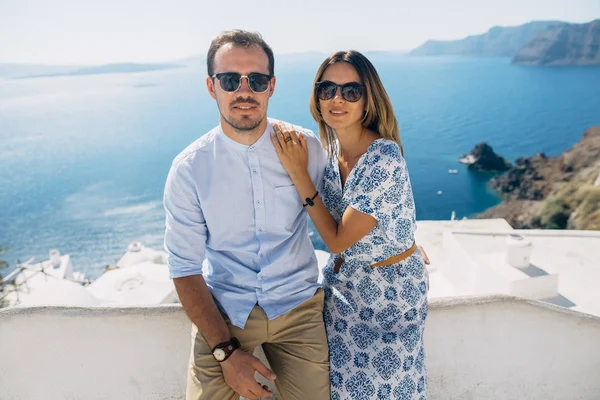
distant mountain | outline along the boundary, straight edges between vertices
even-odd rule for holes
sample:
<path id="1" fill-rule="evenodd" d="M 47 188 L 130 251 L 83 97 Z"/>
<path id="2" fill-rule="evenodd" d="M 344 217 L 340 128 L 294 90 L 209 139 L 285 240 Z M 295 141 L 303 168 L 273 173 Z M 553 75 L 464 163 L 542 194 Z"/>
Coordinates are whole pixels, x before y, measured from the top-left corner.
<path id="1" fill-rule="evenodd" d="M 118 63 L 116 64 L 109 64 L 105 65 L 79 68 L 66 71 L 55 72 L 27 75 L 14 77 L 11 79 L 25 79 L 46 77 L 71 76 L 122 73 L 131 73 L 144 72 L 180 68 L 183 66 L 176 64 L 169 64 L 165 63 L 157 64 Z"/>
<path id="2" fill-rule="evenodd" d="M 550 26 L 534 35 L 529 42 L 522 47 L 514 57 L 512 62 L 516 64 L 539 65 L 579 65 L 600 64 L 600 19 L 588 23 L 582 24 L 563 23 L 558 25 Z"/>
<path id="3" fill-rule="evenodd" d="M 52 66 L 35 64 L 0 63 L 0 79 L 4 78 L 9 79 L 26 79 L 48 77 L 90 75 L 97 74 L 131 73 L 163 70 L 177 68 L 189 68 L 198 69 L 204 73 L 206 66 L 206 55 L 193 55 L 193 56 L 151 64 L 131 63 L 119 63 L 96 66 Z M 301 53 L 275 54 L 275 62 L 276 72 L 280 67 L 287 68 L 295 68 L 299 62 L 306 62 L 308 60 L 315 64 L 315 69 L 330 53 L 310 52 L 305 52 Z M 380 52 L 367 53 L 373 55 L 379 54 Z M 387 54 L 382 51 L 381 54 Z"/>
<path id="4" fill-rule="evenodd" d="M 454 55 L 467 56 L 488 57 L 492 56 L 509 57 L 514 57 L 525 44 L 529 42 L 534 35 L 550 26 L 562 23 L 559 21 L 533 21 L 520 26 L 510 27 L 494 27 L 484 34 L 469 36 L 463 39 L 447 41 L 429 40 L 421 46 L 411 51 L 409 55 L 424 56 Z"/>
<path id="5" fill-rule="evenodd" d="M 64 66 L 54 66 L 35 64 L 4 63 L 0 63 L 0 78 L 13 78 L 22 76 L 50 74 L 65 73 L 81 67 L 76 65 Z"/>
<path id="6" fill-rule="evenodd" d="M 181 65 L 191 67 L 195 67 L 203 65 L 207 64 L 206 63 L 206 57 L 203 55 L 195 55 L 181 59 L 167 61 L 168 63 Z"/>

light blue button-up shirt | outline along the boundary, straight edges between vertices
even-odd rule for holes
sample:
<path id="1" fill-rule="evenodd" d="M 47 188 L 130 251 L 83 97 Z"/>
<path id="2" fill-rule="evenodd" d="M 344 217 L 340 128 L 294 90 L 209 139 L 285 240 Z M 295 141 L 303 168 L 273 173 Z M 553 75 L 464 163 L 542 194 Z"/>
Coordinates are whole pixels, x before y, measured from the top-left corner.
<path id="1" fill-rule="evenodd" d="M 227 314 L 233 325 L 243 328 L 254 305 L 258 303 L 270 319 L 280 316 L 314 295 L 317 288 L 318 268 L 314 249 L 308 235 L 307 214 L 302 206 L 303 202 L 277 155 L 270 138 L 275 120 L 269 119 L 266 131 L 254 144 L 247 146 L 234 141 L 225 135 L 220 127 L 215 128 L 190 145 L 174 159 L 165 187 L 164 204 L 166 215 L 165 246 L 171 278 L 202 274 L 219 308 Z M 309 173 L 316 187 L 320 187 L 327 156 L 315 135 L 304 129 L 309 147 Z"/>

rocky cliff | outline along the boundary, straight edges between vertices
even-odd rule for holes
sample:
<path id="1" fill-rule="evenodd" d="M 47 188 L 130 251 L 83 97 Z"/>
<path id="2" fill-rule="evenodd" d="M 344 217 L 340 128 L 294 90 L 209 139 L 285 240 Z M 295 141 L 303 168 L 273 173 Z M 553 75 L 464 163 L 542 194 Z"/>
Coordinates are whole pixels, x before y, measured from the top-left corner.
<path id="1" fill-rule="evenodd" d="M 587 130 L 579 142 L 561 155 L 556 157 L 547 157 L 542 153 L 518 159 L 506 173 L 491 180 L 490 185 L 499 192 L 503 199 L 502 203 L 480 214 L 477 218 L 505 218 L 514 228 L 600 229 L 600 125 Z"/>
<path id="2" fill-rule="evenodd" d="M 515 64 L 538 65 L 583 65 L 600 64 L 600 19 L 588 23 L 580 24 L 563 23 L 556 25 L 552 25 L 536 33 L 527 44 L 522 47 L 511 61 Z"/>
<path id="3" fill-rule="evenodd" d="M 492 57 L 496 56 L 505 57 L 512 57 L 539 32 L 544 30 L 549 26 L 562 23 L 559 21 L 534 21 L 519 26 L 509 27 L 493 27 L 487 32 L 483 34 L 469 36 L 463 39 L 443 41 L 439 40 L 430 40 L 410 52 L 411 55 L 424 56 L 449 55 L 474 56 L 481 57 Z"/>

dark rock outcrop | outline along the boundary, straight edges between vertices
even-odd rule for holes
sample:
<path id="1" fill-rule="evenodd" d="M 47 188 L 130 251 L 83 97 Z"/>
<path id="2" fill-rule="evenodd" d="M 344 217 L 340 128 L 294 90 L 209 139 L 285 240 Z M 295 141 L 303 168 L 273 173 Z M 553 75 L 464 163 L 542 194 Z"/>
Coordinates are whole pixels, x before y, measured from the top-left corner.
<path id="1" fill-rule="evenodd" d="M 498 172 L 503 172 L 508 170 L 512 165 L 502 157 L 496 154 L 490 145 L 484 142 L 477 145 L 469 154 L 462 157 L 461 160 L 467 160 L 466 163 L 469 164 L 469 168 L 481 171 Z"/>
<path id="2" fill-rule="evenodd" d="M 518 52 L 511 61 L 515 64 L 536 65 L 585 65 L 600 64 L 600 19 L 588 23 L 580 24 L 563 23 L 546 27 L 535 34 Z"/>

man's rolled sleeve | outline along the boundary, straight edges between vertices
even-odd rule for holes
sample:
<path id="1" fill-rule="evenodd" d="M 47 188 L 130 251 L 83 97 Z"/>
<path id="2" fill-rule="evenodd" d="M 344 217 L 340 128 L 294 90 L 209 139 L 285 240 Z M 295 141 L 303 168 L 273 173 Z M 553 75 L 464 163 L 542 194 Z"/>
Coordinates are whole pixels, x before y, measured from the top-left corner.
<path id="1" fill-rule="evenodd" d="M 166 216 L 166 227 L 164 241 L 164 247 L 168 255 L 168 264 L 171 278 L 176 278 L 194 275 L 202 274 L 202 264 L 204 259 L 207 234 L 206 224 L 196 190 L 191 169 L 187 159 L 178 159 L 173 164 L 167 178 L 163 200 Z"/>

